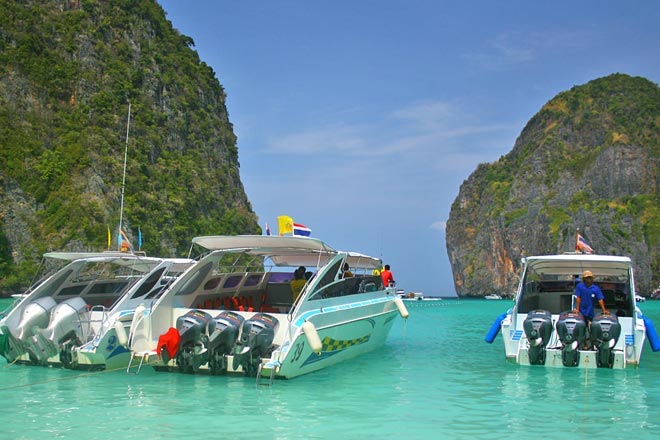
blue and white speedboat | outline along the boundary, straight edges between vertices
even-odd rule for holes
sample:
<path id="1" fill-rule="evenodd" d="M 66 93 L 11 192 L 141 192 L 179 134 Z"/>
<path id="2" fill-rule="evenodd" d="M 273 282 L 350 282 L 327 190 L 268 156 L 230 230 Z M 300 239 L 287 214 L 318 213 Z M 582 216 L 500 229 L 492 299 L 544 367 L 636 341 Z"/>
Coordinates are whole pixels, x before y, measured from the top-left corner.
<path id="1" fill-rule="evenodd" d="M 257 381 L 276 378 L 291 378 L 318 370 L 365 353 L 382 346 L 397 316 L 408 317 L 407 310 L 393 287 L 385 288 L 380 277 L 372 275 L 373 270 L 383 266 L 380 259 L 357 253 L 337 251 L 315 238 L 283 236 L 245 236 L 196 237 L 192 243 L 208 250 L 208 254 L 172 284 L 170 289 L 149 309 L 144 309 L 127 335 L 134 359 L 131 366 L 139 369 L 144 362 L 159 371 L 177 371 L 189 373 L 238 374 L 257 377 Z M 290 282 L 299 266 L 304 266 L 308 279 L 298 298 L 294 301 Z M 354 274 L 350 277 L 343 277 L 342 266 L 347 262 Z"/>
<path id="2" fill-rule="evenodd" d="M 485 339 L 490 343 L 501 333 L 507 360 L 523 365 L 539 365 L 552 367 L 606 368 L 619 369 L 639 366 L 645 340 L 648 339 L 653 351 L 660 351 L 660 341 L 651 320 L 644 315 L 637 305 L 632 261 L 627 257 L 572 253 L 561 255 L 523 257 L 523 271 L 513 308 L 499 316 L 494 322 Z M 600 287 L 608 314 L 597 314 L 589 326 L 580 313 L 573 313 L 575 305 L 574 292 L 580 276 L 586 270 L 593 272 L 596 284 Z M 600 309 L 596 303 L 596 313 Z"/>

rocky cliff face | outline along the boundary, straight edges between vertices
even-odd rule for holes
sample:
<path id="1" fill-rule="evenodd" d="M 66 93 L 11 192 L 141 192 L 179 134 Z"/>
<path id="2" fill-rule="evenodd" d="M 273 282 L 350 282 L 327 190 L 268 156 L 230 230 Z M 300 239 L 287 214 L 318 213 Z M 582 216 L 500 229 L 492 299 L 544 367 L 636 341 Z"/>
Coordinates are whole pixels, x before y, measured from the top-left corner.
<path id="1" fill-rule="evenodd" d="M 491 164 L 481 164 L 463 184 L 452 206 L 446 232 L 447 249 L 454 276 L 455 288 L 458 296 L 481 296 L 492 292 L 506 294 L 515 291 L 520 267 L 520 258 L 527 255 L 554 254 L 575 250 L 576 230 L 588 239 L 597 254 L 629 255 L 635 263 L 637 287 L 640 294 L 649 294 L 660 279 L 660 88 L 646 79 L 615 74 L 561 93 L 546 104 L 524 128 L 510 153 Z"/>
<path id="2" fill-rule="evenodd" d="M 240 180 L 237 143 L 225 104 L 225 94 L 212 69 L 198 58 L 193 41 L 174 29 L 155 0 L 120 1 L 36 0 L 0 0 L 0 197 L 0 290 L 25 282 L 43 252 L 51 250 L 105 250 L 108 226 L 115 233 L 119 222 L 128 102 L 132 104 L 123 218 L 124 229 L 137 247 L 138 226 L 144 238 L 143 249 L 152 255 L 171 256 L 185 254 L 194 235 L 259 232 L 259 227 Z"/>

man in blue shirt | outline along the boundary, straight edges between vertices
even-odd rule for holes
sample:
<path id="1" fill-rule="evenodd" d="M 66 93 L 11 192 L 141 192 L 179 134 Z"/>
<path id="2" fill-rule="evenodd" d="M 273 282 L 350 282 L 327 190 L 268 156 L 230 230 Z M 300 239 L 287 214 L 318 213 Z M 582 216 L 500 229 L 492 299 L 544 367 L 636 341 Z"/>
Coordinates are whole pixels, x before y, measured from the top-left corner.
<path id="1" fill-rule="evenodd" d="M 589 325 L 594 317 L 594 298 L 598 301 L 603 314 L 607 314 L 609 313 L 605 307 L 603 293 L 597 285 L 593 284 L 594 276 L 592 272 L 587 270 L 582 274 L 582 281 L 576 286 L 575 293 L 576 300 L 574 313 L 581 313 Z"/>

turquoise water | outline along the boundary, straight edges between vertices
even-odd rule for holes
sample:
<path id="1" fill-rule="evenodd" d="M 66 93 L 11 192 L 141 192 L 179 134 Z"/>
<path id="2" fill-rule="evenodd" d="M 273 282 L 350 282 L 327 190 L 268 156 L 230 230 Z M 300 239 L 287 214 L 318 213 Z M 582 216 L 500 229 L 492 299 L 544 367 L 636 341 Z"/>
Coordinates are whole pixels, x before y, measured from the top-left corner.
<path id="1" fill-rule="evenodd" d="M 267 439 L 451 438 L 456 439 L 546 438 L 656 438 L 660 428 L 660 355 L 645 345 L 641 368 L 622 371 L 553 369 L 515 366 L 506 362 L 500 335 L 492 345 L 483 340 L 494 319 L 512 305 L 511 301 L 448 300 L 411 305 L 409 322 L 397 321 L 383 349 L 329 369 L 287 381 L 275 381 L 273 387 L 256 386 L 254 378 L 193 376 L 154 372 L 147 368 L 136 376 L 121 371 L 86 373 L 66 370 L 10 365 L 0 359 L 0 438 L 17 439 L 66 438 L 89 439 L 216 438 Z M 640 306 L 660 330 L 660 301 L 648 301 Z M 0 300 L 0 310 L 10 301 Z"/>

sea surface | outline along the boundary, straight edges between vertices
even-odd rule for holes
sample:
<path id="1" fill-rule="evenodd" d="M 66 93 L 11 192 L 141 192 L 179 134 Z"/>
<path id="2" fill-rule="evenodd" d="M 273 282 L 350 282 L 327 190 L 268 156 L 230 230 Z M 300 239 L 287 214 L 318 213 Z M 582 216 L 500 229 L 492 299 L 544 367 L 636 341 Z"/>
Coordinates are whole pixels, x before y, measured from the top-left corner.
<path id="1" fill-rule="evenodd" d="M 511 300 L 448 300 L 412 304 L 408 321 L 399 319 L 382 349 L 332 368 L 290 380 L 276 380 L 272 387 L 256 384 L 254 378 L 157 373 L 147 367 L 138 375 L 127 375 L 124 370 L 89 373 L 51 368 L 10 365 L 0 359 L 0 439 L 34 439 L 55 438 L 78 439 L 333 439 L 544 439 L 656 439 L 660 433 L 660 352 L 654 353 L 646 342 L 640 368 L 623 370 L 548 369 L 541 367 L 521 367 L 505 362 L 501 335 L 490 345 L 483 338 L 497 316 L 512 306 Z M 660 301 L 647 301 L 640 306 L 660 330 Z M 0 310 L 8 306 L 11 300 L 0 300 Z"/>

